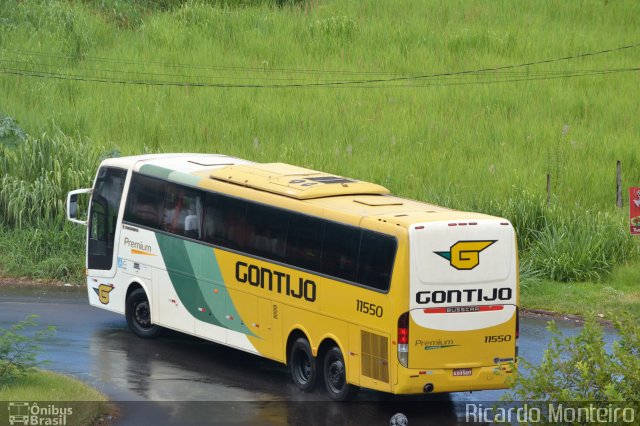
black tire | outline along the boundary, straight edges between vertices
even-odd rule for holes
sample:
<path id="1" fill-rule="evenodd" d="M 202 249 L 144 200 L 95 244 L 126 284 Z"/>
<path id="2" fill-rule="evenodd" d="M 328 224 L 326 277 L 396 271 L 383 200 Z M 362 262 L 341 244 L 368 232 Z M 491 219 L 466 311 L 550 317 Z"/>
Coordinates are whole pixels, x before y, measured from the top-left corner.
<path id="1" fill-rule="evenodd" d="M 142 338 L 153 338 L 157 337 L 164 332 L 163 328 L 151 322 L 150 307 L 145 291 L 141 287 L 131 292 L 126 301 L 126 319 L 129 327 L 133 333 Z"/>
<path id="2" fill-rule="evenodd" d="M 325 387 L 330 398 L 335 401 L 346 401 L 356 394 L 358 388 L 348 383 L 346 379 L 346 365 L 342 354 L 339 348 L 334 346 L 325 354 L 324 358 L 323 367 Z"/>
<path id="3" fill-rule="evenodd" d="M 290 364 L 290 370 L 293 381 L 298 388 L 303 391 L 306 392 L 313 390 L 317 382 L 317 366 L 316 359 L 313 355 L 308 341 L 304 338 L 298 338 L 292 345 L 289 358 Z"/>

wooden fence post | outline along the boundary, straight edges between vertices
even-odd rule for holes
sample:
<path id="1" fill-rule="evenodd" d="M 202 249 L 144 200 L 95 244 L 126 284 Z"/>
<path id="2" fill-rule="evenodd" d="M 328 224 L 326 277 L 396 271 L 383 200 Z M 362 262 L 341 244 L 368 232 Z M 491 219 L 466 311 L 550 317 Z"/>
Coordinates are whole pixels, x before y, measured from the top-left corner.
<path id="1" fill-rule="evenodd" d="M 548 173 L 546 177 L 547 179 L 547 206 L 550 206 L 551 190 L 551 182 L 550 173 Z"/>
<path id="2" fill-rule="evenodd" d="M 622 208 L 623 206 L 622 193 L 621 170 L 621 161 L 617 159 L 617 168 L 616 189 L 616 204 L 618 208 Z"/>

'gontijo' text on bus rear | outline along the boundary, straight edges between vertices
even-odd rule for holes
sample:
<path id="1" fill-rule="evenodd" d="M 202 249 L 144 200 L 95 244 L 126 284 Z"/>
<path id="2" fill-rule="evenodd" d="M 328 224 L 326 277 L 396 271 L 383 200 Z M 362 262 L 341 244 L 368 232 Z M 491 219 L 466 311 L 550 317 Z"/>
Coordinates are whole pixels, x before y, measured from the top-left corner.
<path id="1" fill-rule="evenodd" d="M 468 289 L 458 290 L 436 291 L 422 291 L 416 293 L 416 303 L 423 304 L 461 303 L 474 302 L 506 301 L 511 299 L 512 295 L 512 289 L 507 287 L 502 288 L 494 288 L 490 290 L 484 289 Z"/>

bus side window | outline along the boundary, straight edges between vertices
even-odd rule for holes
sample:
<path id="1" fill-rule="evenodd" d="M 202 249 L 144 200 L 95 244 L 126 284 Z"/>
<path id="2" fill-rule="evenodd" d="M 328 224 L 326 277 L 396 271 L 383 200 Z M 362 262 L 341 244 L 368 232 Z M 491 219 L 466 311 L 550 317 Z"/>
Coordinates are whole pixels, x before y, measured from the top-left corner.
<path id="1" fill-rule="evenodd" d="M 326 222 L 325 229 L 324 242 L 322 252 L 322 273 L 350 281 L 355 281 L 356 277 L 361 233 L 361 229 L 350 226 L 330 222 Z"/>
<path id="2" fill-rule="evenodd" d="M 288 262 L 295 266 L 314 271 L 321 271 L 322 248 L 324 232 L 324 220 L 302 215 L 294 214 L 291 218 L 286 247 L 286 258 Z"/>
<path id="3" fill-rule="evenodd" d="M 161 181 L 138 174 L 134 174 L 132 180 L 124 216 L 124 220 L 137 224 L 151 228 L 160 229 L 160 220 L 164 197 L 164 189 Z"/>
<path id="4" fill-rule="evenodd" d="M 184 235 L 190 238 L 199 239 L 202 237 L 203 204 L 202 199 L 202 195 L 196 191 L 192 191 L 192 193 L 186 195 L 189 207 L 188 214 L 185 215 L 184 230 Z"/>
<path id="5" fill-rule="evenodd" d="M 180 217 L 183 206 L 183 198 L 181 193 L 176 186 L 172 184 L 167 187 L 164 203 L 164 212 L 162 216 L 162 229 L 168 232 L 173 233 L 181 232 L 180 225 Z M 184 218 L 182 222 L 184 224 Z"/>
<path id="6" fill-rule="evenodd" d="M 217 207 L 216 196 L 212 194 L 206 194 L 204 202 L 204 221 L 203 225 L 204 229 L 203 240 L 207 242 L 217 244 L 215 237 L 221 233 L 220 229 L 222 226 L 222 210 Z"/>
<path id="7" fill-rule="evenodd" d="M 285 259 L 285 251 L 290 214 L 286 211 L 258 204 L 250 204 L 247 211 L 246 224 L 251 232 L 247 249 L 252 254 L 275 260 L 281 261 Z"/>
<path id="8" fill-rule="evenodd" d="M 162 224 L 162 228 L 166 231 L 191 238 L 197 239 L 201 239 L 201 226 L 203 214 L 202 194 L 198 191 L 172 184 L 168 186 L 165 201 L 165 205 Z"/>
<path id="9" fill-rule="evenodd" d="M 216 194 L 206 194 L 204 206 L 204 240 L 209 243 L 232 249 L 240 249 L 244 247 L 246 238 L 245 217 L 246 207 L 247 203 L 241 200 Z"/>

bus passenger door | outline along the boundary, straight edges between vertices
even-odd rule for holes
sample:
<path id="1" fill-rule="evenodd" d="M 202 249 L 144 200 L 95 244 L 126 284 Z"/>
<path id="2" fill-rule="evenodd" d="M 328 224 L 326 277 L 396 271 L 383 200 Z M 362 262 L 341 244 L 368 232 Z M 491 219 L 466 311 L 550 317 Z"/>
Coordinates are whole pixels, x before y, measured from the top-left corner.
<path id="1" fill-rule="evenodd" d="M 127 170 L 111 167 L 103 167 L 99 169 L 92 193 L 88 215 L 87 244 L 87 257 L 86 261 L 89 304 L 117 312 L 124 312 L 124 286 L 117 285 L 114 281 L 117 265 L 114 259 L 117 255 L 116 249 L 121 227 L 117 226 L 123 190 L 127 174 Z"/>
<path id="2" fill-rule="evenodd" d="M 123 189 L 127 173 L 126 170 L 110 167 L 103 167 L 98 172 L 91 199 L 89 214 L 87 249 L 87 267 L 90 276 L 107 277 L 113 277 L 115 273 L 114 257 L 118 254 L 114 251 L 116 237 L 119 232 L 117 225 Z"/>

